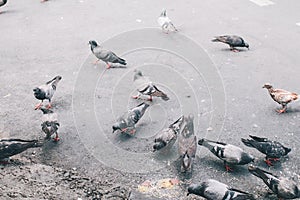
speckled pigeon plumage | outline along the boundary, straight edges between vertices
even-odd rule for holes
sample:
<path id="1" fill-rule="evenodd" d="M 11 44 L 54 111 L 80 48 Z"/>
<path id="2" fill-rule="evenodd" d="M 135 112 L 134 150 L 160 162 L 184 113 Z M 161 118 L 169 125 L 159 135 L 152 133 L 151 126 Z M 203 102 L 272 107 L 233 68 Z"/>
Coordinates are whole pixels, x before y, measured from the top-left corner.
<path id="1" fill-rule="evenodd" d="M 225 184 L 213 179 L 209 179 L 199 184 L 192 184 L 188 187 L 188 191 L 187 195 L 194 194 L 205 198 L 208 200 L 255 200 L 254 196 L 253 195 L 243 191 L 232 188 Z"/>
<path id="2" fill-rule="evenodd" d="M 263 180 L 264 183 L 276 194 L 278 198 L 285 199 L 293 199 L 300 198 L 300 188 L 298 183 L 291 179 L 290 178 L 282 177 L 277 176 L 267 171 L 266 171 L 254 166 L 249 166 L 248 168 L 249 172 Z"/>
<path id="3" fill-rule="evenodd" d="M 144 102 L 134 108 L 130 110 L 117 119 L 116 123 L 112 126 L 113 132 L 114 132 L 120 129 L 121 133 L 125 133 L 131 135 L 135 134 L 136 130 L 135 128 L 135 124 L 141 119 L 144 114 L 146 110 L 149 106 L 150 105 Z"/>
<path id="4" fill-rule="evenodd" d="M 141 98 L 142 94 L 143 95 L 149 96 L 149 101 L 152 101 L 152 97 L 155 96 L 155 97 L 159 97 L 166 101 L 170 99 L 169 98 L 163 91 L 159 90 L 157 86 L 152 83 L 149 77 L 143 75 L 141 71 L 139 70 L 135 70 L 134 79 L 134 84 L 138 89 L 138 95 L 132 97 L 132 98 L 137 99 Z"/>
<path id="5" fill-rule="evenodd" d="M 123 65 L 127 65 L 126 60 L 123 60 L 125 59 L 119 57 L 113 52 L 109 50 L 104 49 L 103 47 L 98 45 L 97 42 L 92 40 L 93 41 L 89 41 L 89 42 L 91 49 L 92 53 L 99 59 L 95 62 L 97 63 L 100 60 L 104 61 L 106 64 L 108 69 L 109 68 L 111 67 L 111 65 L 110 63 L 118 63 Z"/>
<path id="6" fill-rule="evenodd" d="M 182 116 L 169 126 L 168 128 L 164 129 L 158 133 L 155 137 L 154 143 L 156 143 L 153 146 L 154 151 L 156 151 L 164 149 L 170 149 L 176 141 L 178 133 L 181 127 L 183 120 L 183 116 Z"/>
<path id="7" fill-rule="evenodd" d="M 279 160 L 282 157 L 288 154 L 291 150 L 291 149 L 284 146 L 280 143 L 276 141 L 272 141 L 266 138 L 262 138 L 255 136 L 248 135 L 253 139 L 245 139 L 243 138 L 241 139 L 244 144 L 249 147 L 252 147 L 256 149 L 262 153 L 266 155 L 266 160 L 264 161 L 268 164 L 266 165 L 272 166 L 272 160 L 275 161 Z"/>
<path id="8" fill-rule="evenodd" d="M 1 139 L 0 142 L 0 161 L 6 159 L 7 159 L 12 156 L 20 153 L 30 148 L 42 147 L 42 143 L 38 142 L 38 140 L 31 140 L 13 139 Z"/>
<path id="9" fill-rule="evenodd" d="M 181 167 L 181 172 L 191 172 L 192 168 L 193 161 L 196 155 L 197 145 L 197 139 L 194 133 L 194 124 L 193 122 L 194 118 L 193 114 L 188 116 L 184 116 L 183 119 L 183 123 L 181 127 L 180 133 L 178 137 L 178 152 L 180 157 Z"/>
<path id="10" fill-rule="evenodd" d="M 272 85 L 270 83 L 266 83 L 263 87 L 264 89 L 265 87 L 268 91 L 273 100 L 279 104 L 282 105 L 282 109 L 281 110 L 277 110 L 278 113 L 282 113 L 286 112 L 287 108 L 287 104 L 298 99 L 298 94 L 293 92 L 291 92 L 281 89 L 274 89 Z"/>
<path id="11" fill-rule="evenodd" d="M 234 47 L 245 47 L 249 49 L 249 44 L 247 44 L 244 40 L 244 39 L 239 36 L 231 35 L 226 35 L 222 36 L 216 36 L 215 39 L 211 40 L 214 42 L 220 42 L 225 43 L 229 45 L 231 50 L 236 52 L 239 50 Z"/>
<path id="12" fill-rule="evenodd" d="M 58 116 L 56 112 L 55 114 L 52 110 L 41 108 L 41 110 L 43 113 L 41 127 L 42 125 L 42 130 L 46 135 L 46 139 L 50 139 L 50 138 L 54 133 L 55 135 L 56 136 L 52 139 L 55 141 L 57 141 L 59 140 L 58 133 L 58 128 L 60 125 L 58 122 Z"/>
<path id="13" fill-rule="evenodd" d="M 210 150 L 213 154 L 222 160 L 223 160 L 227 171 L 232 171 L 232 169 L 226 164 L 235 165 L 244 165 L 254 161 L 254 157 L 247 153 L 242 149 L 241 148 L 234 145 L 209 140 L 205 139 L 199 139 L 198 144 L 203 146 Z"/>
<path id="14" fill-rule="evenodd" d="M 158 23 L 164 33 L 169 33 L 171 31 L 178 31 L 172 22 L 167 15 L 167 13 L 166 9 L 163 9 L 163 10 L 160 15 L 158 19 L 157 20 Z"/>
<path id="15" fill-rule="evenodd" d="M 42 105 L 43 101 L 46 99 L 48 99 L 49 103 L 47 107 L 48 109 L 51 108 L 51 100 L 56 90 L 58 82 L 63 78 L 60 76 L 56 76 L 45 84 L 35 88 L 33 90 L 35 98 L 36 98 L 39 100 L 41 100 L 41 103 L 36 105 L 35 109 L 39 109 Z"/>

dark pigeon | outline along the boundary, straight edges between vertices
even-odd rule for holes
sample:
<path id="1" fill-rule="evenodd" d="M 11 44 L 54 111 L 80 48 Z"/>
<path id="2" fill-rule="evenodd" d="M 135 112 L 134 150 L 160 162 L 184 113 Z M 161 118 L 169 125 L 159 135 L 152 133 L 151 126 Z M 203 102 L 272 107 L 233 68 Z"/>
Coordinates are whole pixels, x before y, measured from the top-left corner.
<path id="1" fill-rule="evenodd" d="M 276 194 L 278 198 L 287 199 L 293 199 L 300 198 L 300 190 L 299 186 L 296 182 L 291 179 L 285 177 L 281 177 L 274 175 L 273 174 L 269 172 L 253 166 L 249 166 L 248 168 L 249 172 L 263 180 L 264 183 Z"/>
<path id="2" fill-rule="evenodd" d="M 155 85 L 150 81 L 149 77 L 143 76 L 142 72 L 139 70 L 135 70 L 134 80 L 134 84 L 138 89 L 139 87 L 138 92 L 139 94 L 135 96 L 132 97 L 135 99 L 139 99 L 141 95 L 144 95 L 149 96 L 149 101 L 152 101 L 152 97 L 155 96 L 155 97 L 159 97 L 166 101 L 170 99 L 169 98 L 165 93 L 158 89 L 156 85 Z"/>
<path id="3" fill-rule="evenodd" d="M 181 172 L 186 172 L 190 173 L 192 169 L 192 167 L 193 161 L 196 155 L 197 145 L 197 139 L 194 133 L 194 126 L 193 122 L 194 116 L 190 115 L 187 117 L 184 116 L 184 121 L 178 137 L 178 149 L 180 158 L 181 166 Z"/>
<path id="4" fill-rule="evenodd" d="M 244 144 L 249 147 L 252 147 L 256 149 L 267 156 L 265 161 L 268 166 L 272 166 L 272 162 L 270 161 L 277 161 L 282 157 L 288 154 L 291 150 L 291 149 L 284 146 L 280 143 L 276 141 L 272 141 L 266 138 L 262 138 L 255 136 L 248 135 L 253 139 L 241 139 Z"/>
<path id="5" fill-rule="evenodd" d="M 222 160 L 223 160 L 225 165 L 226 171 L 232 171 L 232 169 L 226 164 L 235 165 L 244 165 L 254 161 L 254 157 L 249 154 L 245 152 L 245 151 L 238 147 L 233 145 L 220 142 L 213 141 L 205 139 L 199 139 L 198 144 L 203 146 L 207 148 L 216 156 Z"/>
<path id="6" fill-rule="evenodd" d="M 58 128 L 60 125 L 58 122 L 58 118 L 57 114 L 52 111 L 52 110 L 41 108 L 42 113 L 43 111 L 42 122 L 41 127 L 42 125 L 42 130 L 46 135 L 46 139 L 50 139 L 53 134 L 55 134 L 55 138 L 54 136 L 53 140 L 56 141 L 56 142 L 60 140 L 58 136 Z"/>
<path id="7" fill-rule="evenodd" d="M 45 99 L 48 99 L 49 103 L 47 107 L 47 109 L 51 108 L 51 100 L 56 90 L 58 82 L 63 78 L 60 76 L 56 76 L 45 84 L 35 88 L 33 90 L 35 98 L 36 98 L 39 100 L 41 100 L 41 103 L 36 105 L 35 109 L 37 109 L 41 108 L 42 104 Z"/>
<path id="8" fill-rule="evenodd" d="M 249 49 L 249 44 L 246 43 L 243 38 L 242 38 L 238 36 L 232 35 L 225 35 L 223 36 L 216 36 L 215 39 L 211 40 L 214 42 L 220 42 L 225 43 L 229 45 L 231 50 L 235 52 L 236 52 L 240 51 L 234 47 L 245 47 Z"/>
<path id="9" fill-rule="evenodd" d="M 121 133 L 126 133 L 130 135 L 134 135 L 136 131 L 135 126 L 136 123 L 141 119 L 149 105 L 144 102 L 134 108 L 130 110 L 126 113 L 117 119 L 117 122 L 112 126 L 113 132 L 114 132 L 120 129 Z"/>
<path id="10" fill-rule="evenodd" d="M 298 99 L 298 94 L 293 92 L 291 92 L 281 89 L 274 89 L 272 85 L 269 83 L 265 83 L 267 84 L 264 84 L 263 88 L 266 88 L 268 91 L 273 100 L 279 104 L 282 105 L 282 109 L 281 110 L 277 110 L 278 113 L 282 113 L 286 112 L 287 108 L 287 104 Z"/>
<path id="11" fill-rule="evenodd" d="M 153 150 L 156 151 L 163 149 L 170 149 L 173 145 L 175 142 L 182 123 L 183 121 L 183 116 L 182 116 L 168 127 L 169 128 L 164 129 L 155 136 L 154 144 L 153 146 Z"/>
<path id="12" fill-rule="evenodd" d="M 225 184 L 213 179 L 209 179 L 199 184 L 193 184 L 188 187 L 188 191 L 187 195 L 194 194 L 205 198 L 208 200 L 255 200 L 254 196 L 253 195 L 243 191 L 232 188 Z"/>
<path id="13" fill-rule="evenodd" d="M 108 63 L 118 63 L 124 65 L 126 65 L 127 64 L 125 60 L 117 56 L 116 54 L 109 50 L 107 50 L 102 47 L 98 45 L 96 41 L 92 40 L 93 41 L 89 41 L 90 47 L 91 45 L 91 49 L 92 53 L 99 59 L 95 62 L 97 63 L 100 60 L 104 61 L 107 65 L 107 68 L 110 68 L 111 66 L 112 65 Z"/>
<path id="14" fill-rule="evenodd" d="M 0 142 L 0 162 L 6 159 L 9 159 L 9 157 L 16 155 L 30 148 L 32 148 L 41 147 L 43 144 L 39 142 L 37 141 L 39 140 L 31 140 L 13 139 L 1 139 Z"/>

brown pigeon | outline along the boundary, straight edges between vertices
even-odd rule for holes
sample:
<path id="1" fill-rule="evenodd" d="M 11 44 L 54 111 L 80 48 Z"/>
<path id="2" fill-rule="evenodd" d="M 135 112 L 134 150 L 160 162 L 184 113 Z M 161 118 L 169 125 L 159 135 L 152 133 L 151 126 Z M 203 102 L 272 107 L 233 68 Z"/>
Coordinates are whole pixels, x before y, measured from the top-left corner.
<path id="1" fill-rule="evenodd" d="M 274 89 L 272 85 L 269 83 L 267 83 L 262 87 L 268 89 L 268 91 L 273 100 L 278 103 L 282 105 L 282 109 L 281 110 L 277 110 L 278 113 L 282 113 L 286 112 L 287 108 L 287 104 L 298 99 L 298 94 L 293 92 L 291 92 L 281 89 Z"/>

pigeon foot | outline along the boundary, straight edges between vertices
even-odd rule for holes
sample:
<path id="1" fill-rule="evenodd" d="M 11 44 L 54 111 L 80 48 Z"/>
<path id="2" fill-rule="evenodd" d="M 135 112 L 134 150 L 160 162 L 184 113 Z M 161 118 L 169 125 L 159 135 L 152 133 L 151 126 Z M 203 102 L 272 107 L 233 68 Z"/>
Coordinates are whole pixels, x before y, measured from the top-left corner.
<path id="1" fill-rule="evenodd" d="M 276 110 L 277 112 L 281 114 L 282 113 L 286 112 L 286 109 L 282 109 L 280 110 Z"/>
<path id="2" fill-rule="evenodd" d="M 40 103 L 36 105 L 34 109 L 37 110 L 41 108 L 42 107 L 42 103 Z"/>
<path id="3" fill-rule="evenodd" d="M 231 168 L 227 165 L 225 165 L 225 168 L 227 172 L 232 172 L 234 170 Z"/>
<path id="4" fill-rule="evenodd" d="M 47 107 L 45 108 L 49 109 L 52 108 L 51 104 L 49 103 Z"/>

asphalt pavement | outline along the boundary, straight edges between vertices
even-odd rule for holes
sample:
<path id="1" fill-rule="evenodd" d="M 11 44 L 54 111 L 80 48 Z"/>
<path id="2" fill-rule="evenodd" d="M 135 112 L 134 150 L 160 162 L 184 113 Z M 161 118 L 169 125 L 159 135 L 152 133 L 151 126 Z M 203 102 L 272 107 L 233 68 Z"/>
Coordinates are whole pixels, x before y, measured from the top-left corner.
<path id="1" fill-rule="evenodd" d="M 180 176 L 173 161 L 177 158 L 176 153 L 168 158 L 161 159 L 151 153 L 152 140 L 155 134 L 181 115 L 191 113 L 195 115 L 195 131 L 198 138 L 205 137 L 241 146 L 256 157 L 255 165 L 268 169 L 263 162 L 264 156 L 257 151 L 246 147 L 241 143 L 240 138 L 250 135 L 264 136 L 278 141 L 293 149 L 287 157 L 268 170 L 298 179 L 300 159 L 298 155 L 300 138 L 299 134 L 300 104 L 296 102 L 289 104 L 287 113 L 279 114 L 274 111 L 280 107 L 262 87 L 268 81 L 276 87 L 300 93 L 298 64 L 300 60 L 299 41 L 300 29 L 300 1 L 261 0 L 245 1 L 232 0 L 172 1 L 126 1 L 67 0 L 63 1 L 51 0 L 42 4 L 38 0 L 16 1 L 10 0 L 1 10 L 0 19 L 0 76 L 0 114 L 2 119 L 0 123 L 0 134 L 23 138 L 41 137 L 40 120 L 42 113 L 34 110 L 34 105 L 39 101 L 34 98 L 32 89 L 59 74 L 63 77 L 53 98 L 53 109 L 58 113 L 61 125 L 60 130 L 61 141 L 56 145 L 50 144 L 41 156 L 42 163 L 77 167 L 91 175 L 100 175 L 103 168 L 111 169 L 113 174 L 127 174 L 119 181 L 137 188 L 137 184 L 145 180 Z M 136 67 L 141 69 L 171 96 L 169 103 L 156 98 L 138 127 L 137 137 L 130 138 L 112 134 L 111 125 L 118 116 L 141 101 L 130 99 L 136 89 L 132 87 L 133 71 Z M 222 162 L 199 146 L 192 176 L 186 183 L 197 182 L 207 178 L 214 178 L 230 185 L 258 195 L 262 199 L 273 199 L 264 197 L 267 189 L 262 182 L 248 173 L 246 165 L 234 167 L 235 173 L 226 173 Z M 88 45 L 88 40 L 96 40 L 128 61 L 128 68 L 113 68 L 105 71 L 105 65 L 102 61 L 97 65 L 92 64 L 95 59 Z M 249 43 L 250 48 L 237 53 L 231 52 L 225 44 L 210 42 L 215 35 L 235 34 L 241 36 Z M 179 29 L 178 33 L 163 34 L 158 27 L 156 20 L 162 9 L 166 8 L 169 16 Z M 181 195 L 169 198 L 184 199 L 184 188 Z M 115 154 L 109 151 L 113 148 Z"/>

